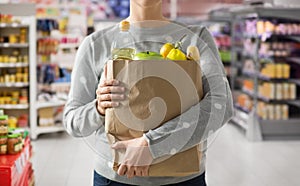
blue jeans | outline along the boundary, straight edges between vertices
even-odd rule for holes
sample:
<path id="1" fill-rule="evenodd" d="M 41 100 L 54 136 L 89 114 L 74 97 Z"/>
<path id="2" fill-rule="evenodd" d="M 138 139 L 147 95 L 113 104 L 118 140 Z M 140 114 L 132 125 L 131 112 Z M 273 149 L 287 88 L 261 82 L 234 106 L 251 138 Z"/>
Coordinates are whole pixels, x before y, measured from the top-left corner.
<path id="1" fill-rule="evenodd" d="M 108 179 L 100 175 L 95 171 L 94 172 L 94 186 L 129 186 L 131 185 L 116 182 Z M 166 185 L 169 186 L 202 186 L 206 186 L 205 175 L 205 173 L 204 173 L 199 176 L 189 180 L 182 182 L 174 184 Z"/>

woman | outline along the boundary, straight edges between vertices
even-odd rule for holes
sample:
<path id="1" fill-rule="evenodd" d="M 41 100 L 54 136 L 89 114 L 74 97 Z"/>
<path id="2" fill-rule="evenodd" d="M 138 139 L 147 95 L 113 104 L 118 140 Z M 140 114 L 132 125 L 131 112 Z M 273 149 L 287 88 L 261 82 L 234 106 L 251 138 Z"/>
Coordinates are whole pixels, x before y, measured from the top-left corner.
<path id="1" fill-rule="evenodd" d="M 190 131 L 189 127 L 171 128 L 179 122 L 178 118 L 169 121 L 157 129 L 147 132 L 143 137 L 127 141 L 118 142 L 111 146 L 108 144 L 104 129 L 105 110 L 119 105 L 118 100 L 122 100 L 126 99 L 125 90 L 117 80 L 112 80 L 106 79 L 106 68 L 105 63 L 110 57 L 110 49 L 113 38 L 112 36 L 118 33 L 118 27 L 111 27 L 97 32 L 85 38 L 77 53 L 74 69 L 72 73 L 72 79 L 71 88 L 68 101 L 65 108 L 64 117 L 64 124 L 67 130 L 72 136 L 81 137 L 90 135 L 96 131 L 96 142 L 95 146 L 96 158 L 94 177 L 94 185 L 172 185 L 206 185 L 205 178 L 205 150 L 200 163 L 200 169 L 199 173 L 193 175 L 182 177 L 148 177 L 149 164 L 145 164 L 138 166 L 141 161 L 146 162 L 150 162 L 154 159 L 173 154 L 172 149 L 176 148 L 176 142 L 166 144 L 163 139 L 171 134 L 178 139 L 187 132 L 192 133 L 191 137 L 180 150 L 190 148 L 200 143 L 205 143 L 208 136 L 208 131 L 215 131 L 228 121 L 232 115 L 232 101 L 230 89 L 226 78 L 222 64 L 218 55 L 218 51 L 210 34 L 205 28 L 199 26 L 193 27 L 188 27 L 171 21 L 162 16 L 162 0 L 130 0 L 130 15 L 126 20 L 135 26 L 132 30 L 135 39 L 139 40 L 139 49 L 156 50 L 162 46 L 162 38 L 166 41 L 179 36 L 188 31 L 194 34 L 189 37 L 191 42 L 186 45 L 197 44 L 200 50 L 201 58 L 205 61 L 201 64 L 201 68 L 204 73 L 202 78 L 204 97 L 197 105 L 198 110 L 193 107 L 181 115 L 183 116 L 190 125 L 195 125 L 194 131 Z M 111 148 L 126 150 L 128 163 L 121 164 L 117 172 L 113 171 L 110 163 L 106 163 L 112 160 Z M 142 150 L 147 156 L 140 157 Z M 140 148 L 140 150 L 133 150 L 129 147 L 136 147 L 132 149 Z M 156 145 L 158 141 L 162 145 Z M 207 128 L 203 131 L 203 126 Z"/>

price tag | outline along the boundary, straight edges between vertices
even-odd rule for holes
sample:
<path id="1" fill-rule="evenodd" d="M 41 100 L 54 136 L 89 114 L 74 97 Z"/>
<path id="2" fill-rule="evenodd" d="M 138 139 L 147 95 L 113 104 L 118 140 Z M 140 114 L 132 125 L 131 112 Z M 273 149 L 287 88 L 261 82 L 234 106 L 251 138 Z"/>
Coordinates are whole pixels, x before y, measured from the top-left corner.
<path id="1" fill-rule="evenodd" d="M 29 148 L 30 147 L 26 146 L 24 151 L 26 159 L 27 160 L 29 160 L 30 156 L 29 152 Z"/>
<path id="2" fill-rule="evenodd" d="M 22 173 L 22 169 L 21 160 L 19 157 L 15 162 L 15 165 L 18 173 L 21 174 Z"/>
<path id="3" fill-rule="evenodd" d="M 26 162 L 25 154 L 23 152 L 20 157 L 21 159 L 21 164 L 22 168 L 25 166 Z"/>

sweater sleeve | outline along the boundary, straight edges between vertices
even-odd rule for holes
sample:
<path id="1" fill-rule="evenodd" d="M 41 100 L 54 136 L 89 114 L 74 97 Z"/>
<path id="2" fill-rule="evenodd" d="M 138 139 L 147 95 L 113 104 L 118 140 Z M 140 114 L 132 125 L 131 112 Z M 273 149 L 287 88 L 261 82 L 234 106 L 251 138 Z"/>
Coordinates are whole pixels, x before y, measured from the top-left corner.
<path id="1" fill-rule="evenodd" d="M 233 108 L 231 91 L 225 74 L 223 65 L 220 59 L 219 54 L 213 39 L 209 32 L 206 28 L 201 31 L 200 36 L 203 42 L 199 47 L 201 55 L 201 67 L 203 74 L 202 78 L 204 98 L 198 103 L 177 117 L 165 123 L 161 126 L 144 134 L 144 136 L 148 141 L 150 150 L 154 158 L 158 158 L 171 155 L 178 152 L 188 149 L 202 142 L 206 141 L 209 136 L 223 126 L 233 115 Z"/>
<path id="2" fill-rule="evenodd" d="M 98 83 L 99 77 L 95 67 L 93 43 L 91 40 L 91 37 L 86 37 L 80 46 L 77 52 L 71 78 L 72 78 L 71 84 L 71 88 L 69 94 L 68 100 L 66 104 L 64 109 L 63 122 L 66 129 L 69 134 L 75 137 L 82 137 L 87 136 L 93 133 L 94 131 L 103 126 L 104 121 L 104 117 L 99 114 L 96 108 L 96 91 Z"/>

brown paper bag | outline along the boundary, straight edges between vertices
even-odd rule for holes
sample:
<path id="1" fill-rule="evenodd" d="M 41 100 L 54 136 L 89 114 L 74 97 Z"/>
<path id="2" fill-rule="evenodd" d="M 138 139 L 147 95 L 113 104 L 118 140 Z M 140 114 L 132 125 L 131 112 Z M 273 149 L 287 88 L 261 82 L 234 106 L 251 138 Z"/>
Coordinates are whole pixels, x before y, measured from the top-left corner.
<path id="1" fill-rule="evenodd" d="M 155 129 L 167 121 L 179 115 L 201 100 L 203 96 L 201 73 L 200 67 L 198 63 L 194 61 L 141 61 L 117 60 L 108 62 L 107 77 L 117 79 L 127 88 L 128 98 L 122 102 L 119 107 L 106 110 L 105 124 L 105 128 L 109 142 L 112 144 L 118 141 L 127 140 L 140 137 L 146 132 L 151 129 Z M 184 176 L 199 173 L 199 164 L 201 156 L 199 145 L 192 148 L 176 154 L 161 162 L 151 165 L 149 171 L 149 176 Z M 113 150 L 114 162 L 114 170 L 118 169 L 119 163 L 125 153 Z"/>

